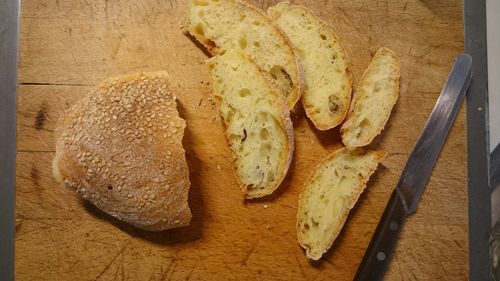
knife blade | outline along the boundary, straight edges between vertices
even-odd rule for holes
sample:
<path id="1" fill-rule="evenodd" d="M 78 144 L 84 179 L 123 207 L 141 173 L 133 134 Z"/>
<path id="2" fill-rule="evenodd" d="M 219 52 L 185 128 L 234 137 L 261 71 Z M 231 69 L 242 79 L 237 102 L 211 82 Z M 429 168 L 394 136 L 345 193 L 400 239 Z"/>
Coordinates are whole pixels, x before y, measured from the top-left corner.
<path id="1" fill-rule="evenodd" d="M 390 198 L 371 240 L 354 279 L 358 281 L 367 280 L 373 281 L 382 279 L 396 245 L 400 231 L 407 217 L 411 215 L 416 211 L 421 197 L 446 138 L 462 102 L 471 79 L 471 68 L 472 58 L 466 54 L 461 54 L 456 59 L 448 78 L 416 144 L 408 159 L 399 181 Z"/>

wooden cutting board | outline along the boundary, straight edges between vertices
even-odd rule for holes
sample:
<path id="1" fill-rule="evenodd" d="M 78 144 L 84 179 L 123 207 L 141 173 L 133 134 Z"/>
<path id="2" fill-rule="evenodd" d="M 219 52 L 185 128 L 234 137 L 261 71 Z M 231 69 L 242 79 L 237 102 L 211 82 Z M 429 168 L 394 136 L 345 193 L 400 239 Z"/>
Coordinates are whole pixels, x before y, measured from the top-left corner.
<path id="1" fill-rule="evenodd" d="M 260 200 L 244 201 L 237 186 L 217 110 L 209 98 L 210 88 L 205 54 L 182 33 L 179 27 L 185 8 L 185 2 L 172 0 L 94 0 L 25 0 L 22 4 L 20 41 L 16 223 L 16 277 L 20 280 L 352 280 L 391 192 L 397 181 L 407 158 L 437 98 L 454 59 L 463 49 L 462 0 L 433 1 L 429 0 L 388 1 L 357 0 L 319 1 L 294 1 L 308 7 L 334 28 L 343 41 L 351 62 L 356 85 L 374 52 L 383 45 L 392 49 L 401 57 L 402 73 L 399 100 L 384 131 L 370 147 L 389 152 L 351 213 L 341 235 L 321 261 L 314 263 L 308 261 L 296 240 L 295 228 L 297 199 L 306 179 L 323 158 L 341 146 L 338 129 L 322 132 L 315 130 L 300 108 L 292 116 L 295 129 L 296 153 L 287 179 L 273 196 Z M 129 72 L 164 69 L 170 72 L 188 126 L 184 140 L 192 183 L 189 200 L 194 219 L 189 227 L 156 233 L 139 230 L 111 218 L 78 198 L 72 190 L 57 185 L 51 177 L 50 167 L 54 151 L 53 131 L 56 121 L 64 111 L 104 78 Z M 459 114 L 416 213 L 406 223 L 386 280 L 466 280 L 468 275 L 467 242 L 466 151 L 465 115 L 463 109 Z M 277 1 L 251 1 L 264 9 Z"/>

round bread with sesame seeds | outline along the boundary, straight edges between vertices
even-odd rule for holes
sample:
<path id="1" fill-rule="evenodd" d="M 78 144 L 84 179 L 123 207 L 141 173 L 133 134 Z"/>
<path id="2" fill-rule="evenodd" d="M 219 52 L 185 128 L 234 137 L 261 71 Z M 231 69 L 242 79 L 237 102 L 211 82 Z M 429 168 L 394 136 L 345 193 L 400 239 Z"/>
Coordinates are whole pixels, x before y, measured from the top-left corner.
<path id="1" fill-rule="evenodd" d="M 55 130 L 56 152 L 53 163 L 53 172 L 55 179 L 76 190 L 79 195 L 113 217 L 143 229 L 157 231 L 189 225 L 191 214 L 187 200 L 190 183 L 188 167 L 182 143 L 186 123 L 178 114 L 175 95 L 169 90 L 168 75 L 165 71 L 154 72 L 127 75 L 105 81 L 88 95 L 69 108 L 59 120 Z"/>

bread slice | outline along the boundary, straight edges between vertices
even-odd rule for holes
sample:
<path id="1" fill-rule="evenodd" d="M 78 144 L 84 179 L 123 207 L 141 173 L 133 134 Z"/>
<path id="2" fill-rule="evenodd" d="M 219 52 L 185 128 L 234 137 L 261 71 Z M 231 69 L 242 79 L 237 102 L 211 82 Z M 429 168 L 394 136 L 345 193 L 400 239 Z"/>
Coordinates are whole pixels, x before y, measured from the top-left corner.
<path id="1" fill-rule="evenodd" d="M 348 111 L 351 99 L 352 84 L 350 71 L 346 53 L 339 38 L 329 26 L 318 18 L 310 11 L 302 6 L 292 5 L 287 2 L 282 2 L 268 9 L 268 15 L 285 33 L 300 57 L 304 72 L 305 88 L 301 99 L 306 113 L 317 129 L 326 130 L 337 126 L 343 121 Z"/>
<path id="2" fill-rule="evenodd" d="M 209 60 L 209 65 L 211 69 L 213 92 L 225 124 L 225 133 L 234 158 L 236 173 L 243 191 L 248 199 L 269 195 L 280 185 L 288 170 L 292 157 L 294 147 L 293 136 L 293 129 L 285 99 L 274 86 L 270 78 L 247 56 L 240 49 L 234 49 L 226 52 Z"/>
<path id="3" fill-rule="evenodd" d="M 373 58 L 363 76 L 354 97 L 352 105 L 346 121 L 341 128 L 342 140 L 345 146 L 350 149 L 367 145 L 382 131 L 398 98 L 400 71 L 400 62 L 398 57 L 389 48 L 380 48 Z"/>
<path id="4" fill-rule="evenodd" d="M 281 93 L 287 98 L 289 108 L 293 107 L 301 96 L 303 83 L 302 72 L 299 60 L 285 35 L 257 8 L 242 1 L 228 0 L 191 0 L 188 11 L 188 16 L 183 25 L 183 29 L 192 35 L 200 42 L 214 55 L 223 53 L 234 48 L 240 48 L 248 55 L 265 71 L 270 74 Z"/>
<path id="5" fill-rule="evenodd" d="M 305 185 L 305 189 L 299 196 L 297 223 L 297 234 L 300 245 L 305 248 L 307 257 L 317 261 L 331 246 L 341 230 L 345 222 L 349 212 L 353 207 L 366 186 L 367 181 L 376 169 L 379 162 L 385 157 L 385 153 L 373 151 L 368 152 L 352 151 L 342 148 L 328 156 L 325 161 L 317 167 Z"/>
<path id="6" fill-rule="evenodd" d="M 186 122 L 178 116 L 175 97 L 169 88 L 166 72 L 152 72 L 148 73 L 127 75 L 105 81 L 94 91 L 71 107 L 59 120 L 55 131 L 56 151 L 53 163 L 53 172 L 55 179 L 75 189 L 79 195 L 105 212 L 123 221 L 147 230 L 156 231 L 189 225 L 191 214 L 187 200 L 190 183 L 188 168 L 182 143 Z"/>

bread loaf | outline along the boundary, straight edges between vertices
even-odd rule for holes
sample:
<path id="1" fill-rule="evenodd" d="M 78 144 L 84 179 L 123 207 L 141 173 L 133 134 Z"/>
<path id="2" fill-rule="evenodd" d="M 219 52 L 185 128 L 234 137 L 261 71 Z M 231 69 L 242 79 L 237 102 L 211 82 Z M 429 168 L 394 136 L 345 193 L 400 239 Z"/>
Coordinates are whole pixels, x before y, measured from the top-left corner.
<path id="1" fill-rule="evenodd" d="M 233 49 L 226 52 L 209 60 L 209 65 L 211 69 L 213 92 L 225 124 L 226 137 L 234 158 L 235 170 L 243 191 L 248 199 L 269 195 L 277 188 L 284 178 L 288 170 L 294 149 L 293 140 L 293 129 L 285 99 L 274 86 L 270 78 L 247 56 L 240 49 Z"/>
<path id="2" fill-rule="evenodd" d="M 306 183 L 304 191 L 299 196 L 297 223 L 297 234 L 300 245 L 305 248 L 307 257 L 317 261 L 331 246 L 341 230 L 345 222 L 349 212 L 353 207 L 366 186 L 367 181 L 376 169 L 379 162 L 385 157 L 385 153 L 373 151 L 368 152 L 352 151 L 343 148 L 328 156 L 314 171 Z"/>
<path id="3" fill-rule="evenodd" d="M 345 51 L 339 38 L 329 26 L 304 7 L 296 5 L 291 5 L 287 2 L 282 2 L 268 9 L 268 15 L 285 33 L 300 57 L 304 72 L 305 87 L 301 100 L 306 113 L 318 130 L 326 130 L 337 126 L 344 120 L 349 108 L 351 97 L 351 74 Z"/>
<path id="4" fill-rule="evenodd" d="M 400 68 L 400 63 L 399 59 L 390 49 L 384 48 L 380 48 L 371 61 L 360 82 L 357 90 L 354 96 L 350 111 L 345 122 L 341 128 L 342 141 L 347 148 L 351 149 L 368 145 L 381 132 L 385 125 L 397 100 L 399 88 Z"/>
<path id="5" fill-rule="evenodd" d="M 286 97 L 289 108 L 293 107 L 299 99 L 302 93 L 302 70 L 298 59 L 284 34 L 257 8 L 241 1 L 229 0 L 190 0 L 187 18 L 183 25 L 183 29 L 192 35 L 200 42 L 214 55 L 223 53 L 234 48 L 240 48 L 256 62 L 262 69 L 268 73 L 282 94 Z"/>
<path id="6" fill-rule="evenodd" d="M 182 140 L 186 123 L 179 117 L 176 107 L 176 100 L 168 85 L 166 72 L 147 73 L 128 75 L 105 81 L 95 90 L 72 106 L 60 119 L 55 130 L 56 152 L 53 164 L 53 172 L 56 179 L 75 189 L 79 195 L 110 215 L 140 228 L 156 231 L 189 225 L 191 214 L 188 204 L 189 175 Z"/>

